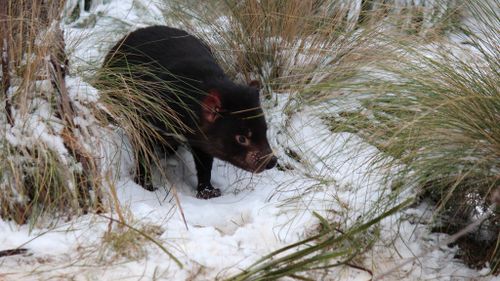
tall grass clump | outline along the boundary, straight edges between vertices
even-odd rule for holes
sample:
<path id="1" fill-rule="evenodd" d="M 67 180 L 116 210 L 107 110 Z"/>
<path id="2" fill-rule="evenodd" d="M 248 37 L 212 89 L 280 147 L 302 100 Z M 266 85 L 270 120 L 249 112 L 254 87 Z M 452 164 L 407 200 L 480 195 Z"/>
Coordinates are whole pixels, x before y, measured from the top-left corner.
<path id="1" fill-rule="evenodd" d="M 45 214 L 64 217 L 101 208 L 101 183 L 98 162 L 87 144 L 91 134 L 85 125 L 77 125 L 75 121 L 77 117 L 85 118 L 79 110 L 80 103 L 76 104 L 71 98 L 66 84 L 67 64 L 63 34 L 59 27 L 59 15 L 65 1 L 10 1 L 3 1 L 0 10 L 1 47 L 2 51 L 2 82 L 0 96 L 1 103 L 0 116 L 0 214 L 4 219 L 11 219 L 19 223 L 29 222 L 34 223 Z"/>
<path id="2" fill-rule="evenodd" d="M 486 220 L 475 231 L 457 241 L 461 249 L 459 255 L 470 265 L 481 267 L 488 261 L 494 273 L 499 271 L 500 260 L 499 243 L 500 223 L 498 209 L 498 194 L 500 186 L 500 101 L 499 72 L 500 66 L 498 1 L 476 1 L 462 4 L 468 18 L 464 25 L 457 27 L 454 41 L 434 41 L 430 43 L 415 37 L 390 37 L 390 41 L 395 53 L 366 71 L 367 78 L 354 86 L 357 90 L 374 94 L 370 98 L 362 99 L 363 110 L 346 112 L 330 123 L 335 131 L 348 131 L 358 133 L 386 154 L 382 163 L 397 167 L 399 171 L 397 175 L 407 186 L 416 186 L 420 198 L 434 202 L 436 210 L 432 229 L 439 232 L 456 233 L 472 222 L 486 216 Z"/>
<path id="3" fill-rule="evenodd" d="M 327 79 L 341 80 L 352 75 L 353 65 L 359 62 L 361 50 L 369 42 L 370 36 L 362 36 L 365 32 L 360 30 L 356 31 L 350 24 L 347 15 L 350 11 L 342 7 L 341 1 L 262 1 L 247 0 L 243 1 L 207 1 L 196 3 L 177 1 L 169 2 L 165 10 L 166 18 L 177 25 L 181 25 L 207 42 L 223 67 L 230 76 L 245 81 L 259 79 L 267 90 L 297 92 L 311 84 Z"/>
<path id="4" fill-rule="evenodd" d="M 103 110 L 97 112 L 98 118 L 102 121 L 122 130 L 130 143 L 136 164 L 135 176 L 137 180 L 145 172 L 148 176 L 153 166 L 159 166 L 159 161 L 162 156 L 161 153 L 169 154 L 174 152 L 178 144 L 183 141 L 182 135 L 190 130 L 173 109 L 168 106 L 166 98 L 178 101 L 176 97 L 183 94 L 181 89 L 173 86 L 171 82 L 166 81 L 158 77 L 158 73 L 164 73 L 168 71 L 160 66 L 132 64 L 123 59 L 125 54 L 116 51 L 108 54 L 103 65 L 97 72 L 92 82 L 100 91 L 100 102 Z M 145 188 L 152 188 L 152 178 L 145 178 L 146 183 L 151 186 Z M 163 123 L 161 128 L 155 127 L 153 120 Z M 166 97 L 165 92 L 173 94 Z M 194 119 L 194 113 L 190 116 Z M 142 78 L 138 77 L 139 72 Z M 183 118 L 190 118 L 188 115 Z"/>
<path id="5" fill-rule="evenodd" d="M 375 47 L 378 41 L 373 40 L 380 28 L 404 30 L 406 32 L 422 33 L 437 29 L 440 18 L 454 18 L 460 14 L 455 1 L 437 1 L 431 5 L 418 4 L 411 1 L 362 1 L 362 5 L 356 5 L 356 1 L 312 1 L 258 1 L 254 0 L 236 1 L 222 1 L 213 0 L 204 2 L 181 1 L 168 1 L 164 10 L 167 20 L 176 25 L 181 25 L 206 41 L 214 50 L 225 70 L 232 76 L 247 81 L 259 78 L 267 90 L 294 92 L 301 92 L 324 81 L 341 82 L 353 76 L 356 72 L 356 68 L 371 62 L 373 53 L 368 50 L 382 50 L 383 46 Z M 443 29 L 448 28 L 443 25 L 438 26 Z M 421 23 L 417 28 L 415 22 Z"/>

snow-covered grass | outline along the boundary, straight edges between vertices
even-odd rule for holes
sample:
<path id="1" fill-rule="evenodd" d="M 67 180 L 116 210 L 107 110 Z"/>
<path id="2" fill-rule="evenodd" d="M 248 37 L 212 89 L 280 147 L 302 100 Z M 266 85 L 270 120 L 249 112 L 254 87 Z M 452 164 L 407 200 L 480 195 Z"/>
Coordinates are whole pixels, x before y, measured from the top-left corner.
<path id="1" fill-rule="evenodd" d="M 0 213 L 3 218 L 11 219 L 19 223 L 29 222 L 32 227 L 46 213 L 58 218 L 74 214 L 80 214 L 90 209 L 99 208 L 101 196 L 100 166 L 94 158 L 99 149 L 98 134 L 103 133 L 89 109 L 89 104 L 97 100 L 96 93 L 78 78 L 64 79 L 64 44 L 61 31 L 56 20 L 64 3 L 55 1 L 49 4 L 36 1 L 28 3 L 7 0 L 2 6 L 2 76 L 2 114 L 0 118 Z"/>
<path id="2" fill-rule="evenodd" d="M 499 188 L 500 154 L 500 132 L 498 127 L 500 107 L 499 68 L 498 33 L 492 32 L 498 24 L 498 7 L 488 3 L 469 3 L 463 5 L 474 20 L 474 25 L 465 25 L 447 42 L 423 42 L 417 45 L 418 38 L 389 38 L 397 48 L 398 52 L 367 69 L 362 76 L 364 81 L 356 81 L 357 92 L 373 94 L 364 98 L 358 108 L 345 111 L 329 119 L 332 130 L 336 132 L 355 132 L 384 152 L 381 159 L 390 160 L 387 164 L 404 168 L 388 176 L 392 179 L 400 177 L 406 187 L 415 186 L 419 197 L 434 200 L 438 208 L 433 212 L 436 219 L 432 227 L 441 232 L 454 233 L 486 214 L 490 217 L 471 234 L 457 242 L 462 248 L 461 256 L 470 264 L 476 266 L 489 262 L 493 270 L 498 270 L 500 254 L 496 246 L 499 241 L 498 212 L 494 210 L 499 202 L 495 198 Z M 478 244 L 485 245 L 485 250 L 476 250 Z"/>
<path id="3" fill-rule="evenodd" d="M 279 159 L 279 168 L 255 176 L 220 161 L 214 162 L 213 183 L 222 190 L 223 196 L 209 200 L 196 200 L 194 187 L 196 179 L 193 160 L 186 148 L 180 147 L 175 156 L 158 160 L 154 179 L 161 188 L 154 192 L 147 191 L 133 182 L 134 151 L 128 130 L 112 124 L 97 122 L 94 114 L 112 103 L 103 101 L 105 96 L 84 81 L 92 81 L 107 51 L 121 37 L 131 30 L 147 25 L 165 23 L 165 3 L 145 0 L 111 1 L 95 1 L 88 11 L 78 10 L 79 18 L 65 18 L 63 26 L 70 63 L 70 74 L 66 79 L 70 99 L 82 114 L 75 117 L 74 122 L 95 133 L 81 141 L 99 158 L 102 179 L 107 191 L 103 198 L 108 208 L 102 213 L 92 213 L 33 228 L 0 219 L 0 249 L 27 248 L 29 254 L 0 258 L 0 279 L 148 280 L 152 279 L 173 280 L 267 280 L 276 278 L 312 280 L 370 280 L 383 277 L 387 280 L 493 280 L 486 265 L 483 270 L 471 270 L 454 258 L 459 249 L 442 243 L 448 239 L 448 235 L 431 232 L 427 224 L 432 222 L 434 206 L 424 204 L 403 209 L 416 195 L 411 186 L 386 178 L 406 167 L 404 162 L 388 166 L 393 157 L 380 162 L 381 147 L 356 130 L 332 131 L 330 120 L 346 108 L 358 107 L 367 96 L 346 95 L 332 106 L 328 94 L 319 99 L 309 99 L 297 94 L 301 85 L 300 79 L 281 88 L 279 93 L 268 87 L 270 99 L 263 101 L 269 126 L 269 140 Z M 209 39 L 214 27 L 227 28 L 225 18 L 218 18 L 209 25 L 195 25 L 197 33 Z M 342 65 L 354 75 L 352 67 L 360 65 L 355 55 L 348 60 L 325 69 L 342 71 Z M 305 64 L 296 41 L 278 55 L 297 54 L 297 67 Z M 323 80 L 319 88 L 324 92 L 347 91 L 336 87 L 335 76 Z M 271 61 L 258 67 L 253 75 L 259 75 L 265 81 L 274 66 Z M 359 21 L 361 1 L 351 1 L 350 20 Z M 230 72 L 237 78 L 235 56 L 226 52 Z M 241 49 L 214 43 L 216 53 Z M 309 96 L 315 93 L 316 80 L 303 79 L 303 84 L 310 85 Z M 268 42 L 284 42 L 280 35 L 267 38 Z M 348 30 L 344 35 L 360 36 L 359 32 Z M 324 54 L 329 45 L 322 48 L 309 47 Z M 394 1 L 398 5 L 407 5 L 406 1 Z M 68 1 L 68 5 L 78 2 L 82 5 L 83 1 Z"/>

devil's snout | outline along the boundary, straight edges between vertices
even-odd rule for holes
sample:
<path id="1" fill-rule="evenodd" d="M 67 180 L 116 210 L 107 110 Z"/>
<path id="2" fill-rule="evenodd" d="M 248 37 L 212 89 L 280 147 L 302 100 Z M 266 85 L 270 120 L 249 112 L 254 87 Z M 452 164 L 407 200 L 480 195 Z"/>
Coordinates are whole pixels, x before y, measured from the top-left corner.
<path id="1" fill-rule="evenodd" d="M 269 160 L 268 163 L 267 163 L 265 168 L 267 169 L 271 169 L 275 167 L 277 163 L 277 157 L 273 155 Z"/>

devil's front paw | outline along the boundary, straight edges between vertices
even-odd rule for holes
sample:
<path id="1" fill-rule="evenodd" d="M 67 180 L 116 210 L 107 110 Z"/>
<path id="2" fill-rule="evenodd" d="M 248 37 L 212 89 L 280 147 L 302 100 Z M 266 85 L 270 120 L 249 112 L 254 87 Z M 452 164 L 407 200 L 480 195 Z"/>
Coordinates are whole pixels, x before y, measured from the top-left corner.
<path id="1" fill-rule="evenodd" d="M 135 178 L 134 176 L 134 182 L 141 186 L 145 189 L 149 191 L 156 191 L 158 188 L 154 186 L 151 182 L 152 181 L 147 180 L 143 177 L 136 176 Z"/>
<path id="2" fill-rule="evenodd" d="M 196 198 L 201 199 L 208 199 L 217 197 L 221 196 L 221 192 L 220 189 L 215 188 L 210 184 L 199 184 L 197 190 Z"/>
<path id="3" fill-rule="evenodd" d="M 143 185 L 143 188 L 149 191 L 155 191 L 159 189 L 152 184 L 148 183 L 147 183 Z"/>

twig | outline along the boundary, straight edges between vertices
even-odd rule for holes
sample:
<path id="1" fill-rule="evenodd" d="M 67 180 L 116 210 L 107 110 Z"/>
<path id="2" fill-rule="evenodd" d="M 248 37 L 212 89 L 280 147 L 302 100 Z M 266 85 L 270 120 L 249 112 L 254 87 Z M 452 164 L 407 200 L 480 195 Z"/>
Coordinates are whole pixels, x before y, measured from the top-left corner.
<path id="1" fill-rule="evenodd" d="M 75 111 L 70 100 L 65 80 L 68 68 L 68 61 L 64 50 L 65 46 L 63 32 L 56 23 L 55 30 L 55 37 L 57 42 L 55 42 L 56 49 L 52 51 L 50 56 L 51 70 L 51 82 L 54 88 L 59 93 L 58 106 L 58 110 L 65 125 L 62 135 L 65 144 L 72 153 L 76 160 L 82 164 L 83 170 L 83 175 L 79 177 L 79 182 L 81 186 L 80 191 L 84 200 L 81 203 L 85 210 L 87 201 L 86 199 L 90 197 L 86 190 L 91 187 L 96 193 L 97 202 L 99 206 L 101 202 L 101 196 L 96 183 L 100 180 L 97 171 L 97 165 L 91 155 L 78 141 L 75 135 L 76 126 L 73 119 L 75 115 Z M 101 211 L 98 206 L 98 212 Z"/>
<path id="2" fill-rule="evenodd" d="M 350 263 L 346 263 L 345 265 L 349 266 L 349 267 L 357 269 L 361 271 L 364 271 L 368 273 L 373 278 L 374 275 L 373 274 L 372 270 L 369 269 L 364 267 L 360 266 Z M 372 280 L 374 279 L 369 279 Z"/>
<path id="3" fill-rule="evenodd" d="M 65 82 L 65 78 L 67 74 L 68 66 L 68 62 L 67 57 L 65 53 L 65 47 L 64 36 L 62 31 L 57 23 L 53 23 L 55 24 L 55 28 L 54 32 L 55 34 L 54 39 L 58 42 L 54 42 L 55 49 L 52 49 L 50 56 L 51 70 L 52 77 L 51 81 L 54 88 L 58 91 L 60 95 L 59 110 L 61 114 L 62 119 L 68 123 L 70 128 L 74 128 L 73 115 L 74 117 L 74 111 L 70 101 L 67 89 Z"/>
<path id="4" fill-rule="evenodd" d="M 15 255 L 19 255 L 27 253 L 28 250 L 24 248 L 15 248 L 17 249 L 12 249 L 4 250 L 0 251 L 0 257 L 11 256 Z"/>
<path id="5" fill-rule="evenodd" d="M 7 1 L 2 0 L 0 3 L 0 43 L 1 47 L 2 77 L 2 90 L 4 95 L 5 103 L 5 110 L 8 123 L 13 127 L 13 121 L 12 117 L 11 106 L 8 96 L 8 91 L 10 87 L 9 59 L 9 52 L 8 27 L 8 18 L 7 13 L 8 3 L 4 3 Z"/>

